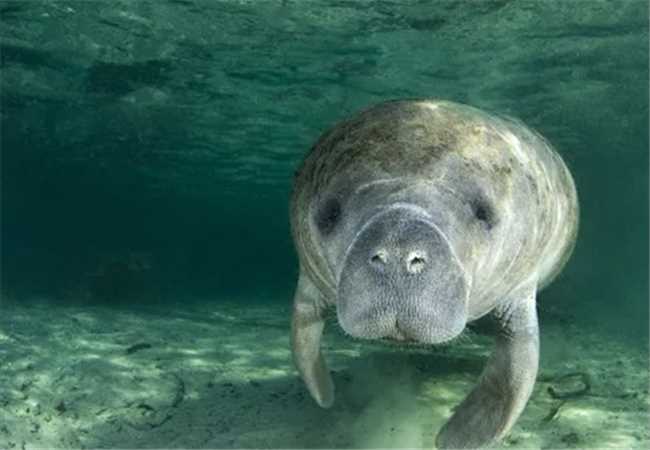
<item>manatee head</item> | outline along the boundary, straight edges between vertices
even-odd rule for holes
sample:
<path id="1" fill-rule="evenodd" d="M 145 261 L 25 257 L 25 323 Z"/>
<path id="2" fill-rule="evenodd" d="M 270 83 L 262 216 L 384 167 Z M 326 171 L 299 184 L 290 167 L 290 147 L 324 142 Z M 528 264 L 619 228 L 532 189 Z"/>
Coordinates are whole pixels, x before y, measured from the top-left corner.
<path id="1" fill-rule="evenodd" d="M 389 102 L 362 113 L 340 124 L 324 135 L 315 147 L 304 176 L 314 187 L 309 206 L 311 236 L 315 238 L 322 263 L 328 267 L 334 286 L 339 324 L 348 334 L 362 338 L 385 338 L 426 343 L 438 343 L 450 340 L 462 332 L 467 322 L 481 315 L 486 308 L 477 314 L 479 302 L 467 305 L 477 264 L 489 263 L 490 250 L 498 247 L 504 228 L 497 226 L 507 197 L 500 188 L 507 176 L 492 177 L 493 169 L 485 170 L 484 164 L 491 161 L 483 156 L 495 145 L 487 139 L 478 140 L 482 116 L 472 110 L 444 104 L 439 105 L 428 102 Z"/>
<path id="2" fill-rule="evenodd" d="M 434 184 L 407 177 L 400 178 L 364 180 L 347 181 L 317 201 L 312 213 L 324 256 L 335 280 L 337 314 L 340 325 L 349 334 L 356 337 L 374 339 L 387 338 L 402 341 L 414 341 L 431 344 L 447 341 L 461 333 L 467 321 L 468 296 L 471 282 L 466 268 L 457 255 L 455 243 L 463 233 L 464 222 L 474 221 L 453 194 L 439 189 Z"/>

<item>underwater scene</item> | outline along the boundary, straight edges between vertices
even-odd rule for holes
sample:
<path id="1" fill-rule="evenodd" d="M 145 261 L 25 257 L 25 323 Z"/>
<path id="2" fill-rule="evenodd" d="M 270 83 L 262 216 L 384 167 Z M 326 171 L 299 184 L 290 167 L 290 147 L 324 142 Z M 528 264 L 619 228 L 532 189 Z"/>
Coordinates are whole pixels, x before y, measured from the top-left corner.
<path id="1" fill-rule="evenodd" d="M 647 0 L 200 0 L 112 1 L 4 0 L 0 1 L 1 119 L 0 448 L 425 448 L 650 449 L 648 264 L 649 8 Z"/>

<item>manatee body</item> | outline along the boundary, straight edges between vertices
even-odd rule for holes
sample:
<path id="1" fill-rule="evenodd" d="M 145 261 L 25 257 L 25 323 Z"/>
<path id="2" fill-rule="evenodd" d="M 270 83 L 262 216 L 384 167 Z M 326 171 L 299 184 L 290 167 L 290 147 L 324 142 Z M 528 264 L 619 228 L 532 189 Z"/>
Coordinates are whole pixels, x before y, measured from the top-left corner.
<path id="1" fill-rule="evenodd" d="M 490 313 L 498 324 L 494 350 L 479 381 L 439 433 L 435 444 L 441 448 L 474 448 L 493 444 L 507 433 L 523 409 L 531 393 L 537 373 L 539 350 L 535 300 L 537 291 L 549 283 L 561 270 L 573 250 L 578 227 L 577 193 L 569 170 L 547 141 L 521 123 L 460 104 L 435 100 L 403 100 L 381 103 L 339 123 L 320 137 L 296 174 L 291 202 L 291 226 L 300 264 L 300 273 L 295 295 L 292 325 L 292 349 L 296 365 L 314 399 L 324 408 L 333 404 L 334 386 L 319 348 L 325 309 L 335 307 L 342 330 L 354 337 L 434 344 L 448 341 L 459 335 L 467 324 Z"/>

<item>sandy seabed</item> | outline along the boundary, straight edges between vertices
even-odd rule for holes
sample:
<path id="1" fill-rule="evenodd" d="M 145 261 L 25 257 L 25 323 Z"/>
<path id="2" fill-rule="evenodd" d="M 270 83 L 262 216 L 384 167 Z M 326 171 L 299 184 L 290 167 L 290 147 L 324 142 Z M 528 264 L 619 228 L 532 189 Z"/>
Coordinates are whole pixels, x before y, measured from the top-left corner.
<path id="1" fill-rule="evenodd" d="M 0 305 L 0 448 L 346 448 L 432 448 L 436 432 L 475 382 L 492 347 L 490 338 L 474 334 L 441 348 L 404 348 L 351 340 L 330 323 L 323 346 L 337 387 L 336 404 L 329 410 L 321 409 L 311 400 L 292 365 L 289 344 L 289 306 L 219 302 L 193 303 L 133 309 L 92 306 L 63 306 L 42 300 L 22 305 L 4 301 Z M 508 448 L 650 448 L 648 374 L 648 357 L 643 348 L 570 323 L 546 323 L 542 320 L 542 358 L 537 385 L 527 408 L 502 446 Z"/>

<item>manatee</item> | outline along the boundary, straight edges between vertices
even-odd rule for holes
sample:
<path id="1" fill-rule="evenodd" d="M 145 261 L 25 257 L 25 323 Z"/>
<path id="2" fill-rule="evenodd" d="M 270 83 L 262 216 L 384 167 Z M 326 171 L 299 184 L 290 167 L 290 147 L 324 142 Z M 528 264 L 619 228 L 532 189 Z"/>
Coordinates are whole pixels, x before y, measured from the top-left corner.
<path id="1" fill-rule="evenodd" d="M 334 385 L 320 348 L 326 310 L 334 307 L 340 328 L 355 338 L 391 340 L 400 343 L 440 344 L 458 337 L 470 322 L 485 317 L 495 322 L 495 347 L 476 385 L 437 434 L 436 445 L 440 448 L 473 448 L 493 445 L 506 435 L 524 409 L 534 386 L 539 360 L 539 335 L 535 293 L 550 283 L 566 264 L 576 241 L 579 212 L 577 193 L 571 174 L 559 155 L 543 137 L 515 119 L 493 114 L 465 105 L 434 99 L 411 99 L 381 102 L 337 124 L 318 139 L 296 172 L 290 204 L 291 230 L 300 265 L 292 316 L 292 350 L 294 362 L 312 397 L 324 409 L 333 405 Z"/>

